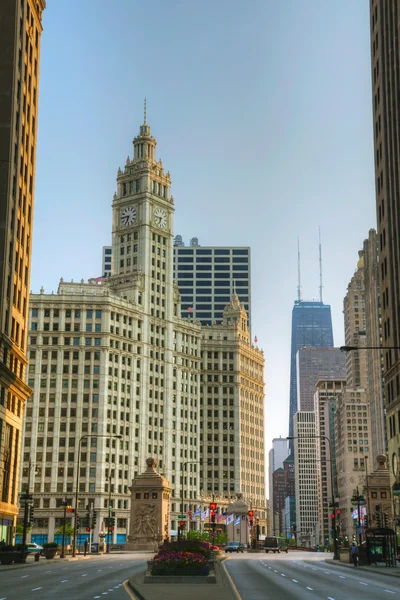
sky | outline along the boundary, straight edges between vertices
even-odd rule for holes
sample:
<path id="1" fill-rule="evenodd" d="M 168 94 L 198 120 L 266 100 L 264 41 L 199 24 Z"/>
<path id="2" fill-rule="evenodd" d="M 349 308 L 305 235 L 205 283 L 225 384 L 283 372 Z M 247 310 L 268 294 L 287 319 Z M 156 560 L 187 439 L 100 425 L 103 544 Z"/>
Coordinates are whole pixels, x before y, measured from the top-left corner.
<path id="1" fill-rule="evenodd" d="M 321 226 L 324 281 L 324 301 L 332 306 L 335 346 L 344 343 L 342 302 L 364 240 L 376 223 L 375 210 L 368 3 L 363 0 L 246 0 L 154 0 L 147 2 L 132 0 L 49 0 L 43 18 L 40 77 L 39 122 L 31 290 L 37 293 L 42 285 L 47 293 L 57 290 L 60 278 L 78 280 L 101 275 L 101 247 L 111 243 L 111 206 L 118 166 L 123 167 L 143 118 L 143 99 L 147 97 L 147 120 L 158 143 L 156 152 L 171 173 L 175 208 L 174 234 L 181 234 L 187 243 L 195 235 L 202 245 L 250 245 L 252 253 L 252 330 L 265 354 L 266 405 L 265 412 L 267 452 L 273 437 L 288 435 L 291 310 L 297 294 L 297 240 L 300 236 L 302 287 L 305 300 L 319 297 L 318 230 Z"/>

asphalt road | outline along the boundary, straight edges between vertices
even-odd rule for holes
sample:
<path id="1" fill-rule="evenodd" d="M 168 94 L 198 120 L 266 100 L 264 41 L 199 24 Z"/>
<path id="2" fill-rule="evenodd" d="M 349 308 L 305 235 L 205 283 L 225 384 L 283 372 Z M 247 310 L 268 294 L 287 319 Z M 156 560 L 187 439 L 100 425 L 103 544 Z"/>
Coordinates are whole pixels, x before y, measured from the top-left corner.
<path id="1" fill-rule="evenodd" d="M 93 556 L 88 559 L 80 559 L 76 561 L 58 561 L 50 562 L 42 558 L 39 564 L 11 570 L 0 571 L 0 600 L 43 600 L 47 599 L 56 600 L 90 600 L 111 597 L 115 600 L 130 600 L 123 586 L 123 582 L 130 577 L 146 569 L 149 554 L 118 554 L 109 556 Z"/>
<path id="2" fill-rule="evenodd" d="M 224 563 L 235 585 L 243 600 L 311 600 L 315 599 L 332 600 L 390 600 L 390 598 L 400 598 L 400 578 L 390 577 L 374 573 L 369 573 L 352 568 L 331 565 L 325 561 L 327 554 L 313 554 L 301 552 L 275 555 L 267 554 L 246 554 L 232 555 L 232 558 Z"/>

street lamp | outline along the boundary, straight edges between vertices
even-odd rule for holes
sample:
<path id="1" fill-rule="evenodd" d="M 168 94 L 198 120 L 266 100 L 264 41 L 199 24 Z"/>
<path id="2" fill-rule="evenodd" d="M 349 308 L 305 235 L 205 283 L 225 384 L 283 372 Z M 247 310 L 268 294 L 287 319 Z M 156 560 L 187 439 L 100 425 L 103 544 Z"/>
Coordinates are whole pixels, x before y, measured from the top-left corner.
<path id="1" fill-rule="evenodd" d="M 320 435 L 313 436 L 290 436 L 286 437 L 287 440 L 304 439 L 324 439 L 328 442 L 329 452 L 330 471 L 331 485 L 331 501 L 334 518 L 333 519 L 333 526 L 334 548 L 334 559 L 339 559 L 338 547 L 337 540 L 336 515 L 336 508 L 334 492 L 334 485 L 333 466 L 331 439 L 328 436 Z"/>
<path id="2" fill-rule="evenodd" d="M 357 504 L 358 518 L 358 526 L 359 546 L 361 547 L 362 542 L 361 523 L 361 512 L 360 507 L 366 503 L 365 500 L 364 496 L 360 495 L 358 485 L 356 489 L 356 493 L 351 499 L 352 504 Z"/>
<path id="3" fill-rule="evenodd" d="M 30 503 L 33 499 L 33 497 L 30 493 L 30 480 L 31 470 L 34 465 L 29 459 L 28 472 L 28 479 L 26 488 L 25 493 L 21 495 L 21 500 L 24 501 L 24 513 L 23 524 L 22 547 L 22 553 L 25 549 L 26 543 L 26 539 L 29 517 L 29 509 Z"/>
<path id="4" fill-rule="evenodd" d="M 81 449 L 81 443 L 83 439 L 92 438 L 111 438 L 122 439 L 122 435 L 98 434 L 86 434 L 80 437 L 78 445 L 78 455 L 77 464 L 76 479 L 75 502 L 74 527 L 74 534 L 72 552 L 72 556 L 75 557 L 76 553 L 76 543 L 77 539 L 78 523 L 78 504 L 79 482 L 79 477 Z"/>

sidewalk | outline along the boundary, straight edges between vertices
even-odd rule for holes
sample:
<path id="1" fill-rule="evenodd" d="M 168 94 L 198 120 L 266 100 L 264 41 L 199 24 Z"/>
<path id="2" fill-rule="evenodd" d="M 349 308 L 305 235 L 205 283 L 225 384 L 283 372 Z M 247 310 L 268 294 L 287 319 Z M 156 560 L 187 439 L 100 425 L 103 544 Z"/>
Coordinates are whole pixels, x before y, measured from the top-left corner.
<path id="1" fill-rule="evenodd" d="M 352 564 L 330 559 L 326 559 L 325 562 L 331 566 L 341 566 L 346 568 L 355 569 L 368 572 L 373 573 L 395 577 L 400 577 L 400 567 L 389 567 L 383 566 L 379 567 L 375 566 L 360 566 L 356 568 Z"/>
<path id="2" fill-rule="evenodd" d="M 234 592 L 229 580 L 227 573 L 222 564 L 223 561 L 217 560 L 215 564 L 215 571 L 217 583 L 211 584 L 144 584 L 144 572 L 129 579 L 129 584 L 134 596 L 138 600 L 189 600 L 203 600 L 208 597 L 212 597 L 213 600 L 237 600 L 238 596 Z"/>
<path id="3" fill-rule="evenodd" d="M 67 555 L 65 559 L 60 559 L 60 556 L 58 555 L 53 559 L 46 559 L 43 557 L 40 558 L 39 562 L 36 562 L 33 555 L 27 557 L 26 563 L 20 563 L 9 565 L 0 565 L 0 574 L 4 571 L 15 570 L 42 564 L 51 564 L 57 562 L 63 561 L 67 561 L 86 560 L 91 558 L 95 555 L 87 555 L 86 557 L 82 555 L 73 558 Z"/>

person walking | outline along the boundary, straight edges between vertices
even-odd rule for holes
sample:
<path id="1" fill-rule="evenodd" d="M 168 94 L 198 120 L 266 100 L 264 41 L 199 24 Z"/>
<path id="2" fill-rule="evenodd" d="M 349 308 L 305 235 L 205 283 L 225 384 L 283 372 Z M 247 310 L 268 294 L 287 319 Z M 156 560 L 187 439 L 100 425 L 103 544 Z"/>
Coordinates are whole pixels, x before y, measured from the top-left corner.
<path id="1" fill-rule="evenodd" d="M 351 552 L 351 558 L 353 563 L 355 567 L 357 567 L 359 563 L 359 549 L 357 544 L 354 542 L 352 543 Z"/>

